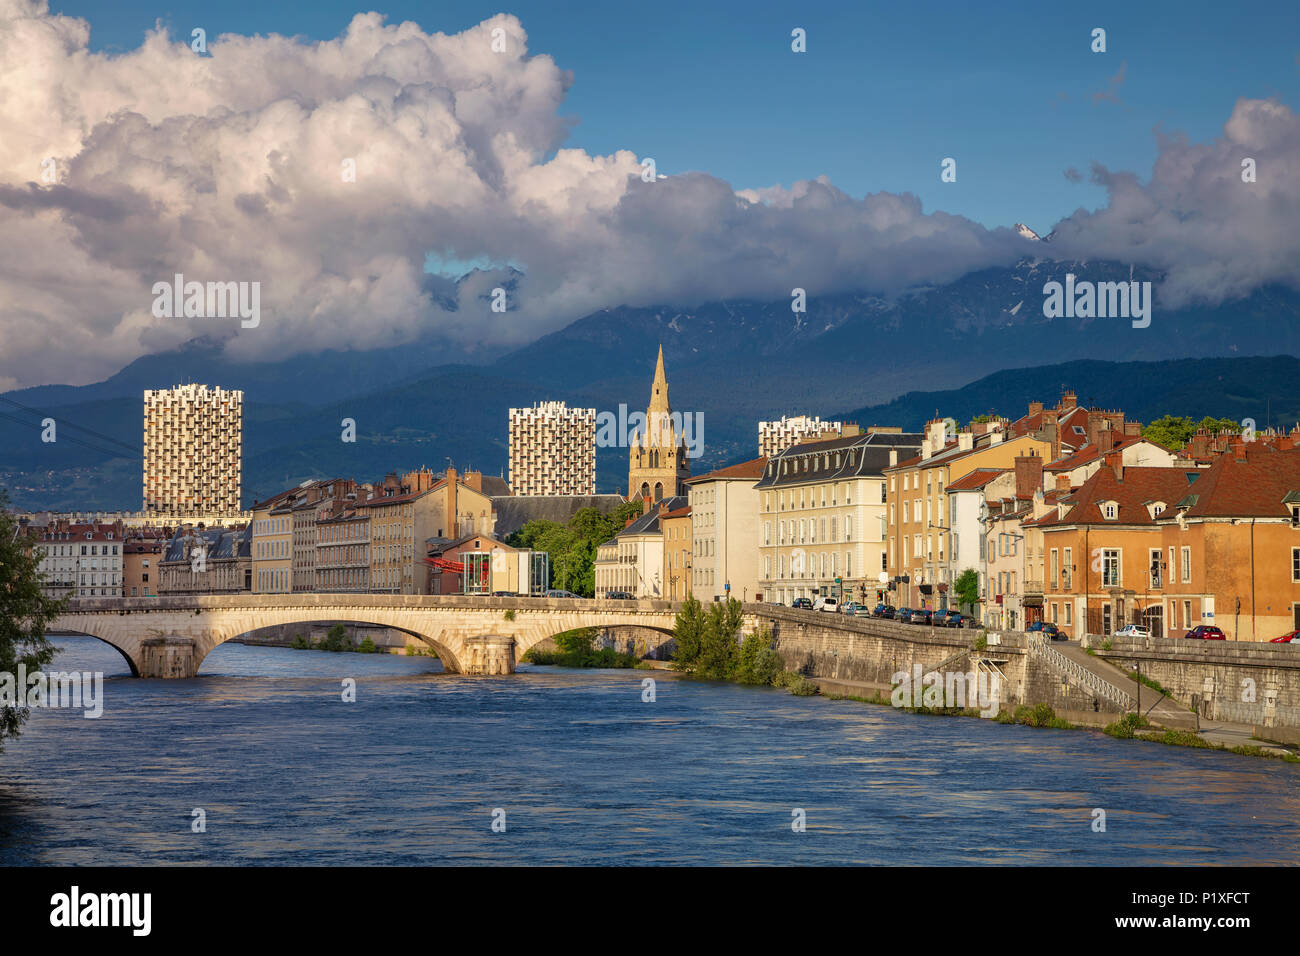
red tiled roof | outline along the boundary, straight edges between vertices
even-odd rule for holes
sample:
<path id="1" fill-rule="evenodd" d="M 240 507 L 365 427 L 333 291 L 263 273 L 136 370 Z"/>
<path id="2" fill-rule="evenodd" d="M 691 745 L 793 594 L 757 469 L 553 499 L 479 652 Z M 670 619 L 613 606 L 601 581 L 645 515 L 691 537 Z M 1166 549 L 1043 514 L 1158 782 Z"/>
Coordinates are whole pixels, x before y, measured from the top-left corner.
<path id="1" fill-rule="evenodd" d="M 1231 452 L 1221 454 L 1208 469 L 1198 469 L 1201 477 L 1178 497 L 1166 499 L 1169 506 L 1163 516 L 1172 518 L 1177 512 L 1174 506 L 1186 495 L 1196 495 L 1196 502 L 1186 509 L 1186 517 L 1290 517 L 1289 506 L 1282 500 L 1293 491 L 1300 497 L 1300 450 L 1280 451 L 1262 443 L 1258 447 L 1243 446 L 1244 460 Z"/>
<path id="2" fill-rule="evenodd" d="M 691 513 L 691 506 L 688 505 L 682 508 L 679 508 L 672 511 L 665 512 L 660 518 L 664 519 L 688 517 Z"/>
<path id="3" fill-rule="evenodd" d="M 706 480 L 723 479 L 757 479 L 761 478 L 768 459 L 764 457 L 759 457 L 748 461 L 716 470 L 706 474 L 687 479 L 688 484 Z"/>
<path id="4" fill-rule="evenodd" d="M 1070 496 L 1075 505 L 1062 516 L 1041 524 L 1146 525 L 1154 524 L 1146 506 L 1150 502 L 1162 501 L 1171 505 L 1194 491 L 1199 479 L 1190 482 L 1187 476 L 1204 476 L 1200 469 L 1133 466 L 1123 468 L 1123 479 L 1118 479 L 1113 468 L 1104 465 Z M 1100 504 L 1111 500 L 1118 504 L 1116 519 L 1106 519 L 1101 512 Z"/>
<path id="5" fill-rule="evenodd" d="M 950 482 L 946 487 L 946 491 L 953 491 L 976 490 L 982 488 L 1000 476 L 1008 473 L 1010 469 L 978 468 Z"/>

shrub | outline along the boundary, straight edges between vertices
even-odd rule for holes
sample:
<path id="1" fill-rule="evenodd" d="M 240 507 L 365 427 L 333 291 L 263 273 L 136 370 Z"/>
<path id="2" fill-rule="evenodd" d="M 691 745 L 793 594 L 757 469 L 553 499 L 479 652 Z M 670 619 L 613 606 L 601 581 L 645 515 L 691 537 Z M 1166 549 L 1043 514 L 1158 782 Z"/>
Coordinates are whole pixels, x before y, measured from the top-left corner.
<path id="1" fill-rule="evenodd" d="M 377 653 L 377 647 L 371 638 L 368 635 L 360 644 L 357 649 L 359 653 Z"/>
<path id="2" fill-rule="evenodd" d="M 816 683 L 799 674 L 794 674 L 787 685 L 791 694 L 797 696 L 813 696 L 818 694 L 818 688 Z"/>
<path id="3" fill-rule="evenodd" d="M 507 609 L 504 613 L 504 619 L 508 621 L 515 621 L 515 609 Z"/>
<path id="4" fill-rule="evenodd" d="M 772 685 L 781 669 L 780 657 L 771 646 L 770 637 L 767 630 L 747 636 L 744 640 L 738 654 L 735 669 L 736 678 L 741 684 Z"/>
<path id="5" fill-rule="evenodd" d="M 1129 713 L 1124 715 L 1118 720 L 1107 725 L 1103 728 L 1103 732 L 1108 735 L 1120 739 L 1132 739 L 1138 735 L 1134 732 L 1138 729 L 1148 727 L 1149 723 L 1146 718 L 1139 714 Z"/>

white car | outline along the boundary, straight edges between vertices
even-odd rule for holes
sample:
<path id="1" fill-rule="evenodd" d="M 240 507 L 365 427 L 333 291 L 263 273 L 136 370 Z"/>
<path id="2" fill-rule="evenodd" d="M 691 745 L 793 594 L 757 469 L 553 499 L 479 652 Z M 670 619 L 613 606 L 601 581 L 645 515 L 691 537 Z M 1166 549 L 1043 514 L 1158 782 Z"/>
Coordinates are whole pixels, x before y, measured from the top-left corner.
<path id="1" fill-rule="evenodd" d="M 835 613 L 839 611 L 837 599 L 832 597 L 818 597 L 814 603 L 814 610 Z"/>
<path id="2" fill-rule="evenodd" d="M 1151 637 L 1151 629 L 1142 625 L 1130 624 L 1117 631 L 1114 636 L 1119 637 L 1124 637 L 1147 638 Z"/>

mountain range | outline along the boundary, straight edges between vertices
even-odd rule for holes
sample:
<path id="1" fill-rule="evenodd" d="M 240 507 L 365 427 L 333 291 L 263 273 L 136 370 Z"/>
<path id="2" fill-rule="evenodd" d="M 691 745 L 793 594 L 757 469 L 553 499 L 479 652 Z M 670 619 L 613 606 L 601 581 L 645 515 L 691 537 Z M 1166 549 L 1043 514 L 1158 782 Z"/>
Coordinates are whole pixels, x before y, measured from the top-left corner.
<path id="1" fill-rule="evenodd" d="M 1267 287 L 1232 303 L 1165 310 L 1157 299 L 1150 327 L 1137 329 L 1125 318 L 1045 318 L 1043 285 L 1071 274 L 1094 281 L 1152 281 L 1157 287 L 1162 277 L 1117 263 L 1027 258 L 1010 267 L 973 272 L 947 285 L 890 298 L 866 292 L 808 296 L 806 312 L 792 312 L 791 300 L 712 302 L 693 307 L 615 307 L 590 314 L 520 349 L 460 348 L 435 338 L 392 349 L 304 354 L 272 362 L 231 361 L 219 340 L 199 336 L 175 350 L 139 358 L 103 382 L 83 386 L 47 385 L 0 394 L 0 481 L 17 507 L 135 509 L 140 505 L 141 391 L 191 381 L 244 390 L 245 504 L 307 478 L 345 475 L 364 480 L 423 464 L 504 472 L 507 459 L 507 409 L 553 398 L 600 411 L 645 409 L 658 345 L 663 344 L 673 408 L 704 414 L 704 453 L 694 472 L 754 457 L 758 420 L 796 413 L 915 428 L 937 413 L 961 419 L 992 410 L 1016 418 L 1030 400 L 1055 401 L 1063 387 L 1074 388 L 1081 403 L 1118 408 L 1144 422 L 1168 413 L 1291 422 L 1300 419 L 1300 402 L 1293 398 L 1300 353 L 1300 294 L 1283 287 Z M 626 449 L 598 450 L 598 490 L 625 490 Z M 42 443 L 40 421 L 49 416 L 58 422 L 58 441 Z M 340 441 L 344 417 L 356 420 L 357 442 Z"/>

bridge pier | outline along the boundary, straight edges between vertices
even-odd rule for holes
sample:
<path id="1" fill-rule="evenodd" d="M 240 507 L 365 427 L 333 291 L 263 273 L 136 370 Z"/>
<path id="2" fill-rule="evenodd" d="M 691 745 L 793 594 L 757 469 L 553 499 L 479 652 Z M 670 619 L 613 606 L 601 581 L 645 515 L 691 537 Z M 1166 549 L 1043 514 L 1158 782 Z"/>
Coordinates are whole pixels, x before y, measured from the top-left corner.
<path id="1" fill-rule="evenodd" d="M 506 675 L 515 673 L 515 642 L 513 637 L 505 636 L 478 636 L 464 639 L 464 654 L 461 662 L 464 674 L 479 675 Z"/>
<path id="2" fill-rule="evenodd" d="M 188 638 L 171 636 L 173 637 L 147 638 L 140 642 L 140 659 L 137 663 L 138 676 L 145 678 L 191 678 L 196 676 L 200 661 L 194 641 Z"/>

